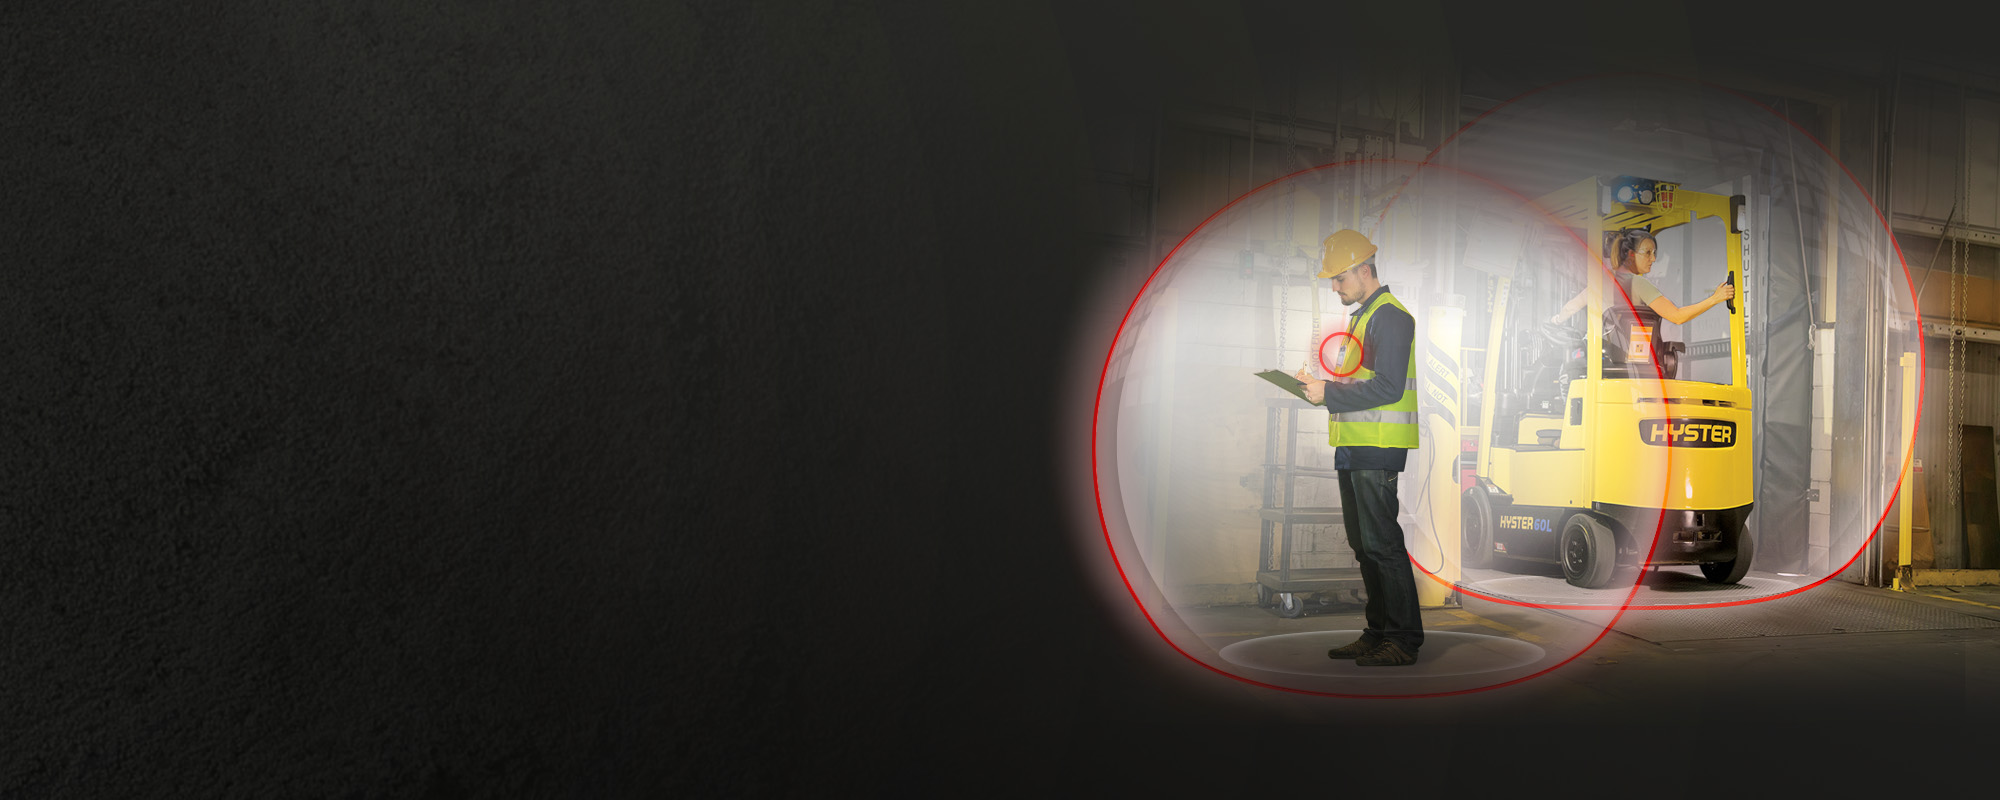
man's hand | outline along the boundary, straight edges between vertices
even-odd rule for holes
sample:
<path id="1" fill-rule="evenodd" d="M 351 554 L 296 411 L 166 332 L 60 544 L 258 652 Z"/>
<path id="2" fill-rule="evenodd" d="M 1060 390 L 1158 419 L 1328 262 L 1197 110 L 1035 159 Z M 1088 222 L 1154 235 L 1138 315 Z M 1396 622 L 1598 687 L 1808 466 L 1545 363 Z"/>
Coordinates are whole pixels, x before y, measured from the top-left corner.
<path id="1" fill-rule="evenodd" d="M 1293 375 L 1296 379 L 1302 382 L 1309 382 L 1315 380 L 1307 367 L 1302 367 Z"/>
<path id="2" fill-rule="evenodd" d="M 1305 394 L 1310 403 L 1321 404 L 1324 400 L 1324 388 L 1327 382 L 1316 380 L 1304 381 Z"/>

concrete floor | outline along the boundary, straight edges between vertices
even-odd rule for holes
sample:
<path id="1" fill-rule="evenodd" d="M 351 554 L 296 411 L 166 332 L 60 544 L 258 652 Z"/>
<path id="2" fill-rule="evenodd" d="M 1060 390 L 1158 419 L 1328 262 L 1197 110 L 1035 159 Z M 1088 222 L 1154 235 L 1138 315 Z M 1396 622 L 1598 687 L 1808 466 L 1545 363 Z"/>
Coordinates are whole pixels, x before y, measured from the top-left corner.
<path id="1" fill-rule="evenodd" d="M 1756 600 L 1790 592 L 1813 582 L 1809 577 L 1753 570 L 1738 583 L 1718 584 L 1707 581 L 1695 566 L 1670 566 L 1642 571 L 1631 566 L 1617 569 L 1606 587 L 1594 590 L 1577 588 L 1564 581 L 1559 565 L 1508 560 L 1486 569 L 1465 568 L 1460 584 L 1487 598 L 1518 601 L 1533 605 L 1636 606 L 1700 606 Z"/>
<path id="2" fill-rule="evenodd" d="M 1762 722 L 1764 729 L 1810 731 L 1815 725 L 1885 721 L 1954 730 L 1991 730 L 2000 717 L 2000 587 L 1926 587 L 1922 593 L 1901 593 L 1832 581 L 1796 595 L 1742 606 L 1702 609 L 1636 609 L 1624 612 L 1600 638 L 1608 612 L 1554 611 L 1468 598 L 1463 607 L 1425 610 L 1427 632 L 1500 637 L 1537 643 L 1550 652 L 1533 676 L 1509 685 L 1438 698 L 1363 701 L 1377 705 L 1396 703 L 1399 717 L 1430 715 L 1445 724 L 1476 727 L 1502 720 L 1533 720 L 1571 730 L 1590 730 L 1592 725 L 1652 724 L 1714 734 L 1716 723 Z M 1363 625 L 1360 605 L 1320 605 L 1298 620 L 1281 619 L 1274 610 L 1248 606 L 1179 609 L 1187 628 L 1216 650 L 1262 637 L 1319 632 L 1336 645 Z M 1418 679 L 1357 678 L 1331 670 L 1320 683 L 1298 682 L 1291 687 L 1317 692 L 1376 694 L 1381 686 L 1418 687 Z M 1484 687 L 1519 675 L 1498 670 Z M 1265 697 L 1266 705 L 1311 706 Z M 1469 685 L 1461 681 L 1437 687 L 1456 692 Z M 1260 694 L 1293 697 L 1291 693 L 1263 690 Z M 1308 710 L 1301 721 L 1321 719 Z"/>

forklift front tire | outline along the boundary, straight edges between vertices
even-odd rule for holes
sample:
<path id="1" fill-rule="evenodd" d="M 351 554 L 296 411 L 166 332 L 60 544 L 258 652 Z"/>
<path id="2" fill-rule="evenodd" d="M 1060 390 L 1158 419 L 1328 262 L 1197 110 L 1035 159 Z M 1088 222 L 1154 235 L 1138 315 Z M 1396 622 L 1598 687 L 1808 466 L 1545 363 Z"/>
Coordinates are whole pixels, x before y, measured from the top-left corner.
<path id="1" fill-rule="evenodd" d="M 1487 568 L 1491 566 L 1494 556 L 1494 531 L 1496 523 L 1490 499 L 1483 487 L 1476 486 L 1465 491 L 1462 507 L 1462 565 L 1469 568 Z"/>
<path id="2" fill-rule="evenodd" d="M 1736 557 L 1731 561 L 1700 564 L 1700 569 L 1709 582 L 1721 584 L 1737 584 L 1746 576 L 1754 553 L 1753 541 L 1747 532 L 1739 531 L 1736 546 Z"/>
<path id="3" fill-rule="evenodd" d="M 1604 525 L 1587 514 L 1580 513 L 1570 516 L 1563 529 L 1560 541 L 1561 564 L 1565 578 L 1572 585 L 1588 589 L 1602 588 L 1609 583 L 1616 566 L 1616 543 L 1612 532 Z"/>

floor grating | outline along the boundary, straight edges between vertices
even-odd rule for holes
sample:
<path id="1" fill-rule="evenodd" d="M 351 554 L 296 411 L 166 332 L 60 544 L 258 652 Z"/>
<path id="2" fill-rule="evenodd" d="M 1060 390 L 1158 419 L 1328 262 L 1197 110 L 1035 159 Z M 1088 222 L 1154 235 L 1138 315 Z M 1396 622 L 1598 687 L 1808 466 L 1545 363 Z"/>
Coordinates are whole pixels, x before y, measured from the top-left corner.
<path id="1" fill-rule="evenodd" d="M 1981 614 L 2000 615 L 2000 610 L 1971 606 L 1963 610 L 1943 607 L 1889 591 L 1830 582 L 1796 595 L 1738 606 L 1716 608 L 1627 611 L 1613 627 L 1617 631 L 1656 643 L 1701 640 L 1871 632 L 2000 628 L 2000 621 Z"/>

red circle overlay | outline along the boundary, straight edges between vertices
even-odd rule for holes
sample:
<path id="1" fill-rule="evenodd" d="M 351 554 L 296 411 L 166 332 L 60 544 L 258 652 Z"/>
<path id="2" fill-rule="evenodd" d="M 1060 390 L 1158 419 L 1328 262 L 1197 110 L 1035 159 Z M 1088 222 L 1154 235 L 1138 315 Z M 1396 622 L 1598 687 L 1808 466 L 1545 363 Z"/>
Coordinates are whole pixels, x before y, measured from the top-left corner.
<path id="1" fill-rule="evenodd" d="M 1155 267 L 1127 307 L 1099 371 L 1098 388 L 1092 411 L 1091 460 L 1093 497 L 1104 543 L 1126 591 L 1155 633 L 1175 652 L 1214 674 L 1251 685 L 1304 695 L 1360 699 L 1412 699 L 1471 694 L 1523 683 L 1561 668 L 1598 645 L 1627 610 L 1642 607 L 1631 604 L 1641 582 L 1635 580 L 1622 603 L 1590 608 L 1613 615 L 1589 642 L 1554 665 L 1528 675 L 1485 686 L 1402 694 L 1373 694 L 1320 691 L 1269 683 L 1226 671 L 1191 654 L 1169 636 L 1140 597 L 1119 553 L 1106 514 L 1098 447 L 1105 389 L 1119 338 L 1154 279 L 1204 227 L 1256 193 L 1297 176 L 1328 169 L 1365 164 L 1406 164 L 1421 169 L 1432 169 L 1476 180 L 1527 205 L 1527 197 L 1482 177 L 1441 164 L 1390 159 L 1344 161 L 1316 166 L 1278 177 L 1245 193 L 1216 210 L 1180 240 Z M 1549 607 L 1544 605 L 1497 599 L 1477 592 L 1466 591 L 1468 595 L 1523 607 Z M 1412 564 L 1427 577 L 1441 581 L 1431 570 L 1425 569 L 1411 557 Z M 1582 239 L 1569 232 L 1569 238 L 1588 250 Z M 1400 191 L 1389 200 L 1392 205 L 1400 198 Z M 1602 269 L 1602 259 L 1592 259 Z"/>
<path id="2" fill-rule="evenodd" d="M 1850 168 L 1813 134 L 1781 112 L 1755 98 L 1712 82 L 1654 73 L 1627 72 L 1573 78 L 1539 86 L 1509 98 L 1464 124 L 1424 157 L 1420 167 L 1440 166 L 1433 161 L 1454 141 L 1493 114 L 1531 96 L 1565 85 L 1608 79 L 1634 77 L 1675 79 L 1726 94 L 1782 119 L 1788 127 L 1814 145 L 1836 165 L 1865 200 L 1885 232 L 1891 230 L 1884 214 Z M 1726 602 L 1647 606 L 1626 604 L 1620 606 L 1620 613 L 1631 610 L 1656 611 L 1716 608 L 1749 605 L 1799 594 L 1829 581 L 1851 568 L 1867 550 L 1869 542 L 1879 536 L 1903 483 L 1911 475 L 1915 437 L 1922 424 L 1923 401 L 1927 388 L 1927 348 L 1918 347 L 1916 418 L 1903 443 L 1904 456 L 1895 487 L 1888 492 L 1890 499 L 1861 547 L 1839 568 L 1811 583 L 1772 595 Z M 1603 609 L 1609 606 L 1532 603 L 1483 594 L 1443 580 L 1412 558 L 1412 563 L 1429 578 L 1485 600 L 1516 606 L 1549 609 Z M 1896 238 L 1892 235 L 1887 239 L 1905 278 L 1903 285 L 1909 289 L 1916 329 L 1921 330 L 1923 322 L 1914 279 Z M 1400 195 L 1400 191 L 1388 201 L 1392 207 Z M 1631 306 L 1629 294 L 1624 301 Z"/>
<path id="3" fill-rule="evenodd" d="M 1320 364 L 1325 370 L 1336 377 L 1346 377 L 1353 374 L 1359 370 L 1361 363 L 1361 358 L 1365 352 L 1358 337 L 1346 331 L 1337 331 L 1322 341 L 1318 349 L 1318 356 Z M 1344 373 L 1338 371 L 1326 363 L 1324 350 L 1328 343 L 1332 342 L 1337 337 L 1345 337 L 1352 340 L 1357 354 L 1354 368 Z"/>
<path id="4" fill-rule="evenodd" d="M 1624 603 L 1613 605 L 1575 605 L 1525 602 L 1483 594 L 1445 580 L 1411 558 L 1412 564 L 1426 577 L 1487 601 L 1528 608 L 1610 611 L 1612 617 L 1590 642 L 1552 667 L 1489 686 L 1412 694 L 1359 694 L 1319 691 L 1267 683 L 1221 669 L 1187 652 L 1165 632 L 1137 592 L 1118 553 L 1106 515 L 1103 490 L 1099 473 L 1098 429 L 1107 377 L 1118 338 L 1114 334 L 1112 345 L 1100 370 L 1097 395 L 1093 403 L 1091 428 L 1092 494 L 1095 502 L 1100 532 L 1121 582 L 1152 629 L 1172 650 L 1210 672 L 1246 684 L 1302 695 L 1367 699 L 1405 699 L 1477 693 L 1526 682 L 1562 667 L 1596 646 L 1625 612 L 1635 610 L 1666 610 L 1712 608 L 1753 604 L 1801 593 L 1828 581 L 1853 565 L 1867 549 L 1867 542 L 1840 568 L 1810 584 L 1769 596 L 1727 602 L 1660 606 L 1633 605 L 1631 601 L 1639 588 L 1637 580 L 1628 592 Z M 1118 327 L 1121 334 L 1133 311 L 1159 273 L 1202 228 L 1231 208 L 1261 190 L 1293 177 L 1315 171 L 1352 165 L 1364 162 L 1348 161 L 1316 166 L 1274 179 L 1225 204 L 1192 230 L 1162 259 L 1134 297 Z M 1784 120 L 1790 128 L 1832 159 L 1853 186 L 1859 190 L 1885 231 L 1889 227 L 1880 209 L 1847 166 L 1809 132 L 1767 105 L 1736 91 L 1706 81 L 1679 79 L 1684 81 L 1727 94 Z M 1541 86 L 1507 99 L 1459 128 L 1416 164 L 1419 169 L 1444 167 L 1433 160 L 1452 142 L 1494 113 L 1528 97 L 1561 85 L 1581 82 L 1589 79 L 1573 79 Z M 1915 307 L 1915 285 L 1898 242 L 1892 236 L 1888 241 L 1897 263 L 1904 271 L 1904 284 L 1909 290 L 1920 330 L 1921 316 Z M 1926 353 L 1919 347 L 1918 387 L 1915 402 L 1918 407 L 1917 428 L 1921 428 L 1922 400 L 1927 389 L 1923 361 Z M 1902 481 L 1908 474 L 1914 449 L 1905 438 L 1903 470 L 1889 496 L 1895 497 Z M 1870 533 L 1869 540 L 1879 535 L 1887 516 L 1894 506 L 1893 498 L 1885 507 Z M 1673 76 L 1622 74 L 1592 76 L 1599 79 L 1626 77 L 1671 77 Z M 1491 183 L 1474 175 L 1444 166 L 1447 171 Z M 1504 193 L 1520 196 L 1507 188 L 1495 185 Z M 1904 436 L 1913 438 L 1915 431 L 1906 431 Z M 1320 360 L 1324 367 L 1323 342 Z M 1340 331 L 1334 335 L 1352 335 Z M 1385 159 L 1394 163 L 1411 163 Z"/>

